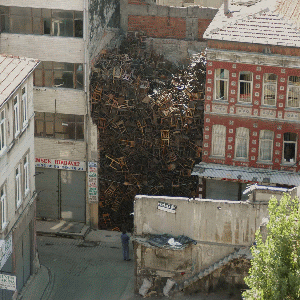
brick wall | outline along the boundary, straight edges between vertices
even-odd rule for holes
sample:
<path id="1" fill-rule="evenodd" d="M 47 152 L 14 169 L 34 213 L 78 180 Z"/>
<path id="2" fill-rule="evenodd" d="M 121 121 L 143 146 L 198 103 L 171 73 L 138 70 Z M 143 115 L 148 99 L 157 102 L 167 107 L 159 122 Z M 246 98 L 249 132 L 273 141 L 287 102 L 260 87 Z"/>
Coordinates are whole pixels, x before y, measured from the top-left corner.
<path id="1" fill-rule="evenodd" d="M 183 40 L 202 41 L 204 32 L 214 17 L 218 9 L 198 6 L 184 7 L 174 7 L 158 5 L 149 3 L 149 1 L 139 0 L 121 0 L 121 6 L 120 10 L 121 14 L 121 28 L 126 33 L 143 31 L 147 37 L 158 38 L 170 38 Z"/>
<path id="2" fill-rule="evenodd" d="M 198 19 L 198 40 L 203 40 L 203 35 L 205 31 L 209 25 L 211 21 L 212 20 L 202 19 Z"/>
<path id="3" fill-rule="evenodd" d="M 185 19 L 181 18 L 173 18 L 153 16 L 128 16 L 128 31 L 142 31 L 149 37 L 165 38 L 184 39 L 186 35 L 186 23 Z"/>
<path id="4" fill-rule="evenodd" d="M 209 40 L 207 41 L 208 45 L 208 48 L 219 49 L 231 50 L 235 51 L 239 51 L 254 52 L 263 53 L 266 48 L 269 48 L 272 54 L 277 54 L 291 56 L 300 56 L 300 48 L 294 47 L 286 47 L 278 46 L 266 45 L 254 44 L 246 43 L 232 42 L 216 40 Z"/>
<path id="5" fill-rule="evenodd" d="M 297 149 L 300 147 L 300 114 L 293 108 L 289 108 L 286 104 L 287 98 L 288 80 L 289 76 L 300 76 L 300 73 L 298 69 L 276 67 L 272 66 L 242 64 L 229 62 L 215 61 L 207 61 L 207 68 L 206 91 L 205 109 L 203 151 L 203 161 L 207 162 L 249 167 L 264 168 L 279 170 L 299 171 L 300 167 L 299 163 L 290 164 L 289 166 L 282 163 L 283 159 L 283 133 L 290 132 L 298 134 Z M 273 159 L 271 163 L 261 163 L 258 161 L 259 147 L 259 134 L 260 130 L 270 130 L 274 132 L 273 151 Z M 226 126 L 226 137 L 225 156 L 223 159 L 211 157 L 212 125 L 217 124 Z M 270 73 L 277 75 L 277 94 L 276 105 L 272 106 L 267 106 L 262 104 L 263 88 L 263 74 Z M 215 69 L 219 68 L 226 69 L 229 71 L 228 89 L 228 101 L 220 101 L 214 100 Z M 235 136 L 237 127 L 244 127 L 248 128 L 250 133 L 248 159 L 242 160 L 235 159 Z M 249 71 L 253 73 L 252 98 L 251 103 L 244 103 L 238 102 L 239 86 L 239 75 L 241 71 Z M 298 161 L 299 154 L 296 154 L 296 161 Z"/>

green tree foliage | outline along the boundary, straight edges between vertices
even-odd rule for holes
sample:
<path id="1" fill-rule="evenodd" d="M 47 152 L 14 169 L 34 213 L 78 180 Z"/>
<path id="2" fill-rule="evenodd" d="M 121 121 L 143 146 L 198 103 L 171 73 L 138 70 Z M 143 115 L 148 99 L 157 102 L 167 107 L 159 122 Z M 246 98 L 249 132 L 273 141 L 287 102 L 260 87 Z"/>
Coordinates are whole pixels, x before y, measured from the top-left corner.
<path id="1" fill-rule="evenodd" d="M 278 204 L 276 197 L 272 197 L 269 203 L 269 221 L 267 225 L 267 230 L 268 234 L 264 243 L 259 229 L 256 233 L 256 245 L 251 249 L 253 257 L 248 277 L 244 278 L 246 283 L 250 289 L 243 293 L 244 299 L 279 300 L 289 300 L 300 299 L 300 210 L 299 206 L 300 202 L 298 198 L 293 199 L 286 193 Z"/>

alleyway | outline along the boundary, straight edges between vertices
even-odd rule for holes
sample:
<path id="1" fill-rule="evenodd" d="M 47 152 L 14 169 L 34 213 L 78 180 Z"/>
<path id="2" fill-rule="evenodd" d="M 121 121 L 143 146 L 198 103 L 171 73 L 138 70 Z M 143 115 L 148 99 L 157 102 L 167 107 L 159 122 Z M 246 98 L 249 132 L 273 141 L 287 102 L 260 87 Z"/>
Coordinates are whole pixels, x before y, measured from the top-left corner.
<path id="1" fill-rule="evenodd" d="M 41 298 L 36 296 L 33 290 L 21 299 L 23 300 L 99 300 L 140 300 L 144 298 L 139 295 L 134 295 L 133 289 L 134 281 L 134 266 L 133 259 L 128 262 L 124 262 L 122 258 L 120 240 L 120 233 L 107 231 L 92 231 L 87 236 L 85 240 L 45 236 L 38 236 L 37 239 L 40 262 L 43 268 L 47 269 L 50 275 L 50 280 Z M 171 297 L 171 299 L 190 300 L 234 300 L 238 299 L 225 294 L 215 294 L 200 294 L 189 296 L 180 294 L 175 297 Z M 154 296 L 152 299 L 167 299 Z M 130 252 L 132 259 L 132 246 Z M 36 280 L 42 280 L 41 277 Z"/>
<path id="2" fill-rule="evenodd" d="M 41 264 L 50 269 L 52 277 L 50 281 L 51 288 L 49 290 L 48 295 L 44 295 L 43 299 L 83 300 L 106 299 L 115 300 L 126 299 L 126 289 L 129 283 L 133 283 L 133 261 L 128 262 L 123 260 L 120 245 L 118 246 L 114 243 L 89 242 L 81 240 L 40 236 L 38 239 L 38 247 Z"/>

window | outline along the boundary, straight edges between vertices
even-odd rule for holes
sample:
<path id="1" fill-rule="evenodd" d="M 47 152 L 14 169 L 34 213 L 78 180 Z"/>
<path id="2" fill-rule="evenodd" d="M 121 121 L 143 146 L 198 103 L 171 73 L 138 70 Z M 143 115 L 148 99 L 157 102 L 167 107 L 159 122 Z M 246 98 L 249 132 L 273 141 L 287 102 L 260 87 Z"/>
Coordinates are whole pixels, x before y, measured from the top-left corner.
<path id="1" fill-rule="evenodd" d="M 248 128 L 240 127 L 236 129 L 235 149 L 235 158 L 242 159 L 246 159 L 248 158 L 249 140 L 249 130 Z"/>
<path id="2" fill-rule="evenodd" d="M 83 89 L 83 65 L 81 64 L 66 63 L 60 62 L 41 62 L 35 70 L 34 73 L 34 85 L 37 86 L 45 87 L 68 88 Z"/>
<path id="3" fill-rule="evenodd" d="M 21 89 L 22 97 L 21 105 L 22 119 L 22 124 L 24 128 L 28 122 L 28 118 L 27 105 L 28 105 L 27 100 L 27 90 L 25 86 Z"/>
<path id="4" fill-rule="evenodd" d="M 46 137 L 50 137 L 60 139 L 84 140 L 84 116 L 76 115 L 63 114 L 59 114 L 40 112 L 35 112 L 35 136 Z"/>
<path id="5" fill-rule="evenodd" d="M 16 95 L 13 101 L 14 107 L 14 136 L 17 137 L 17 136 L 20 132 L 20 128 L 19 111 L 19 97 L 17 96 Z"/>
<path id="6" fill-rule="evenodd" d="M 226 131 L 226 127 L 222 125 L 213 125 L 212 128 L 212 147 L 211 154 L 212 156 L 216 156 L 225 157 L 225 147 Z"/>
<path id="7" fill-rule="evenodd" d="M 288 89 L 287 96 L 288 94 L 287 105 L 289 107 L 293 107 L 300 108 L 300 77 L 296 76 L 289 76 L 288 81 Z"/>
<path id="8" fill-rule="evenodd" d="M 272 105 L 272 106 L 276 105 L 277 91 L 277 75 L 273 74 L 264 74 L 263 81 L 263 104 L 266 105 Z"/>
<path id="9" fill-rule="evenodd" d="M 9 8 L 4 6 L 0 6 L 0 33 L 3 32 L 9 32 Z"/>
<path id="10" fill-rule="evenodd" d="M 286 163 L 293 163 L 293 165 L 296 161 L 296 148 L 297 138 L 297 134 L 288 132 L 289 133 L 284 133 L 283 153 L 283 162 Z"/>
<path id="11" fill-rule="evenodd" d="M 24 195 L 27 195 L 30 189 L 29 184 L 29 169 L 28 154 L 24 157 L 23 161 L 24 177 L 23 175 L 24 181 Z"/>
<path id="12" fill-rule="evenodd" d="M 215 72 L 215 100 L 228 100 L 228 87 L 229 71 L 225 69 L 216 69 Z"/>
<path id="13" fill-rule="evenodd" d="M 4 184 L 0 189 L 0 193 L 1 211 L 1 229 L 3 230 L 5 227 L 7 223 L 7 206 L 6 191 L 6 187 Z"/>
<path id="14" fill-rule="evenodd" d="M 21 169 L 20 165 L 18 165 L 15 171 L 15 193 L 16 207 L 18 208 L 20 205 L 22 201 L 21 192 Z"/>
<path id="15" fill-rule="evenodd" d="M 271 162 L 272 160 L 273 148 L 274 132 L 269 130 L 262 130 L 260 131 L 259 140 L 259 160 L 262 161 L 266 161 Z"/>
<path id="16" fill-rule="evenodd" d="M 1 112 L 0 110 L 0 154 L 2 150 L 5 149 L 6 145 L 6 138 L 5 134 L 6 136 L 5 119 L 5 111 L 4 108 Z"/>
<path id="17" fill-rule="evenodd" d="M 53 36 L 76 37 L 83 38 L 83 12 L 78 11 L 58 10 L 43 9 L 39 8 L 20 7 L 12 6 L 10 7 L 0 6 L 0 26 L 1 32 L 5 32 L 23 34 L 49 35 Z"/>
<path id="18" fill-rule="evenodd" d="M 253 76 L 252 72 L 244 71 L 242 72 L 240 72 L 239 79 L 239 102 L 244 102 L 248 103 L 252 102 L 252 86 Z"/>

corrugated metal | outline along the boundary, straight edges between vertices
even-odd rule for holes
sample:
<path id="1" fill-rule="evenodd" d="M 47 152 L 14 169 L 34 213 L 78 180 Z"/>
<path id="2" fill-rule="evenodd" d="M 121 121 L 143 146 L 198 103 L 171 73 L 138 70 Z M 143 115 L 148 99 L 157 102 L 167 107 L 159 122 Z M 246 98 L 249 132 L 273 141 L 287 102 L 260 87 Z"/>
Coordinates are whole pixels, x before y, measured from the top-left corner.
<path id="1" fill-rule="evenodd" d="M 273 184 L 283 184 L 296 186 L 300 186 L 300 174 L 291 172 L 283 171 L 270 170 L 254 168 L 244 167 L 240 167 L 224 165 L 208 163 L 204 163 L 202 162 L 194 167 L 192 175 L 196 175 L 200 177 L 211 178 L 216 178 L 226 180 L 238 180 L 246 182 L 263 182 Z"/>
<path id="2" fill-rule="evenodd" d="M 235 5 L 231 4 L 229 8 L 231 14 L 227 16 L 224 13 L 224 7 L 222 6 L 209 26 L 204 34 L 204 38 L 209 39 L 243 42 L 272 45 L 289 46 L 295 46 L 300 47 L 300 33 L 297 27 L 299 27 L 299 8 L 300 0 L 288 0 L 276 1 L 262 0 L 251 6 L 241 5 Z"/>
<path id="3" fill-rule="evenodd" d="M 1 54 L 0 57 L 0 105 L 2 105 L 14 92 L 19 86 L 29 75 L 34 69 L 38 65 L 39 61 L 36 59 L 16 57 L 9 55 Z"/>

